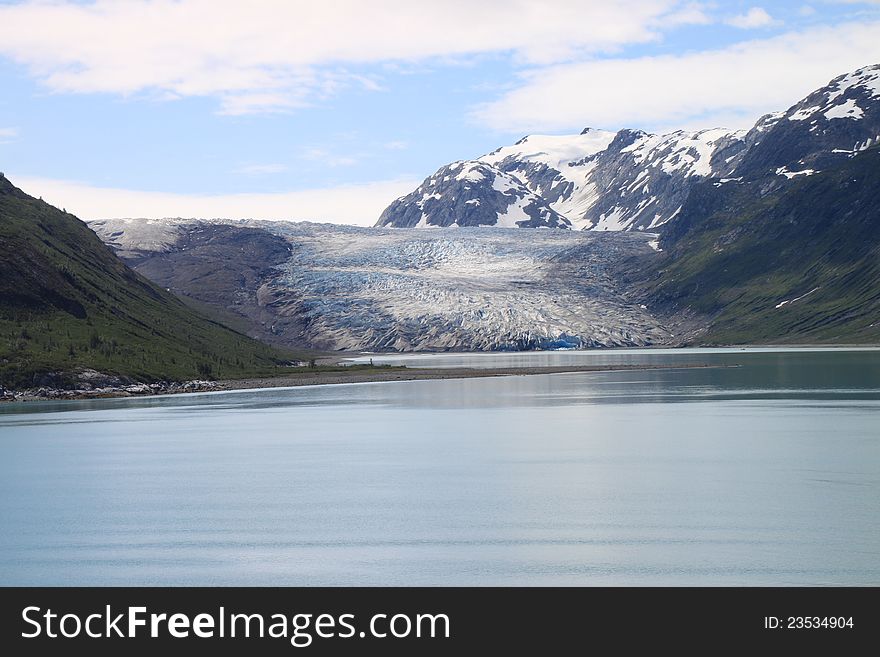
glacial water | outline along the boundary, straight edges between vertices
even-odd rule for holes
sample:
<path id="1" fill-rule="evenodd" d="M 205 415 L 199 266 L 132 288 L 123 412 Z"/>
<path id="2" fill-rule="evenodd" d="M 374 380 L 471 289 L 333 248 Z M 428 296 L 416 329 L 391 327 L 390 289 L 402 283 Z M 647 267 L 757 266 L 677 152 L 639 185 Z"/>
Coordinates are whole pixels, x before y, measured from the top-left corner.
<path id="1" fill-rule="evenodd" d="M 470 367 L 586 364 L 715 365 L 719 367 L 364 384 L 110 400 L 0 404 L 0 585 L 880 585 L 880 350 L 731 350 L 662 350 L 372 357 L 378 362 Z"/>

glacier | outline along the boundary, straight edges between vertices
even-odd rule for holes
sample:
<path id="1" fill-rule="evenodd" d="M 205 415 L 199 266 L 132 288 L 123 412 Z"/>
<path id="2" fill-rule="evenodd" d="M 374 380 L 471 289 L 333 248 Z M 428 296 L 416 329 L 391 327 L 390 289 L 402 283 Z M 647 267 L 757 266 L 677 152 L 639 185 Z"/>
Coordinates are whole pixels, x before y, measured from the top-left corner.
<path id="1" fill-rule="evenodd" d="M 508 350 L 647 346 L 669 342 L 672 336 L 648 308 L 629 298 L 616 270 L 628 258 L 657 255 L 656 233 L 597 233 L 550 229 L 525 231 L 515 228 L 400 231 L 305 222 L 169 220 L 161 223 L 122 219 L 91 222 L 94 231 L 137 269 L 156 275 L 172 269 L 199 273 L 196 281 L 156 281 L 196 300 L 216 302 L 226 310 L 234 308 L 260 329 L 250 333 L 287 346 L 304 346 L 325 350 L 381 351 Z M 249 288 L 210 288 L 210 298 L 195 293 L 238 245 L 228 234 L 228 227 L 264 231 L 287 242 L 281 261 Z M 222 228 L 228 244 L 217 253 L 191 247 L 194 243 L 218 244 Z"/>

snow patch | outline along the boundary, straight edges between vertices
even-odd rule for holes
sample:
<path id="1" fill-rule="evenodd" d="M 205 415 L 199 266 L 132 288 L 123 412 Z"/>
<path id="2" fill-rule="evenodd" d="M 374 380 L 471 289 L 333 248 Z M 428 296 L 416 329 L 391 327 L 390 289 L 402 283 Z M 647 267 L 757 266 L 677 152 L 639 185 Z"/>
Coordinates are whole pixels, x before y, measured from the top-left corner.
<path id="1" fill-rule="evenodd" d="M 484 181 L 486 176 L 477 166 L 472 165 L 468 166 L 463 166 L 460 172 L 456 176 L 456 180 L 471 182 L 476 183 Z"/>
<path id="2" fill-rule="evenodd" d="M 578 135 L 529 135 L 512 146 L 503 147 L 479 158 L 479 161 L 497 164 L 510 157 L 529 162 L 541 163 L 560 171 L 564 170 L 570 163 L 598 153 L 607 149 L 617 133 L 601 130 L 590 130 Z"/>
<path id="3" fill-rule="evenodd" d="M 808 296 L 816 291 L 820 289 L 820 287 L 816 287 L 803 295 L 790 300 L 785 300 L 779 303 L 775 306 L 775 310 L 783 307 L 786 305 L 794 303 Z"/>
<path id="4" fill-rule="evenodd" d="M 759 132 L 765 132 L 777 124 L 785 115 L 785 110 L 764 115 L 755 126 L 755 129 Z M 729 161 L 736 156 L 732 156 L 726 160 Z"/>
<path id="5" fill-rule="evenodd" d="M 599 220 L 593 230 L 600 231 L 619 231 L 624 229 L 625 225 L 621 220 L 625 213 L 625 209 L 616 206 L 613 210 L 608 213 L 602 213 Z"/>
<path id="6" fill-rule="evenodd" d="M 880 97 L 880 65 L 872 65 L 854 71 L 832 81 L 832 85 L 837 87 L 829 93 L 828 101 L 831 102 L 851 88 L 856 87 L 864 91 L 871 97 Z"/>
<path id="7" fill-rule="evenodd" d="M 824 113 L 825 119 L 841 119 L 845 118 L 854 119 L 859 119 L 863 117 L 864 113 L 862 109 L 857 105 L 855 100 L 850 99 L 845 102 L 829 109 Z"/>
<path id="8" fill-rule="evenodd" d="M 853 152 L 859 152 L 865 150 L 869 148 L 875 144 L 880 143 L 880 135 L 870 138 L 869 138 L 863 142 L 857 143 L 854 145 Z"/>
<path id="9" fill-rule="evenodd" d="M 800 121 L 805 120 L 811 117 L 818 111 L 822 108 L 818 105 L 809 108 L 800 110 L 794 113 L 788 117 L 788 120 L 793 121 Z"/>
<path id="10" fill-rule="evenodd" d="M 715 128 L 690 133 L 679 131 L 664 135 L 645 134 L 620 152 L 632 153 L 635 163 L 640 165 L 647 162 L 653 167 L 659 166 L 666 173 L 682 172 L 686 176 L 696 176 L 707 177 L 711 175 L 711 159 L 720 140 L 730 137 L 742 137 L 745 133 L 741 131 L 731 131 L 725 128 Z"/>
<path id="11" fill-rule="evenodd" d="M 817 172 L 812 169 L 807 169 L 793 172 L 788 170 L 787 167 L 783 166 L 776 169 L 776 175 L 782 175 L 789 179 L 802 175 L 811 175 Z"/>

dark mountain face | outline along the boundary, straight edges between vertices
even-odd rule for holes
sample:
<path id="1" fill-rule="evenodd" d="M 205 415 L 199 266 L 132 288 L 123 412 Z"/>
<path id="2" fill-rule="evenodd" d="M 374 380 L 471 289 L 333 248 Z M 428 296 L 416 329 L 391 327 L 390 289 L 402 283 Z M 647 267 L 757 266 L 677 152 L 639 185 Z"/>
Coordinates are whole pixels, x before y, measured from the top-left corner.
<path id="1" fill-rule="evenodd" d="M 822 170 L 839 165 L 841 161 L 877 143 L 880 138 L 880 65 L 873 65 L 837 77 L 826 86 L 815 91 L 786 111 L 764 117 L 745 137 L 746 146 L 739 157 L 732 162 L 732 175 L 753 178 L 771 173 L 787 177 L 809 175 L 800 172 Z"/>
<path id="2" fill-rule="evenodd" d="M 78 369 L 90 368 L 143 380 L 175 380 L 237 375 L 260 371 L 273 371 L 284 355 L 202 317 L 172 295 L 136 273 L 116 257 L 85 224 L 73 216 L 25 194 L 0 175 L 0 375 L 0 386 L 25 387 L 40 383 L 41 378 L 53 373 L 75 374 Z"/>
<path id="3" fill-rule="evenodd" d="M 839 161 L 836 166 L 812 175 L 800 176 L 768 190 L 766 177 L 747 182 L 717 186 L 707 181 L 693 190 L 679 220 L 662 239 L 664 251 L 656 259 L 629 273 L 635 289 L 650 309 L 662 317 L 690 317 L 692 326 L 700 329 L 691 340 L 698 343 L 796 342 L 880 342 L 880 148 L 875 147 Z"/>
<path id="4" fill-rule="evenodd" d="M 839 77 L 784 112 L 764 117 L 745 138 L 745 146 L 729 164 L 737 177 L 704 181 L 692 188 L 678 218 L 664 229 L 660 242 L 664 252 L 646 268 L 634 264 L 635 286 L 652 309 L 673 324 L 672 317 L 689 317 L 697 342 L 875 342 L 880 340 L 880 185 L 880 151 L 876 145 L 880 130 L 880 66 L 870 66 Z"/>
<path id="5" fill-rule="evenodd" d="M 277 266 L 289 261 L 293 247 L 288 241 L 265 230 L 246 226 L 194 221 L 187 224 L 167 224 L 159 227 L 147 220 L 108 220 L 90 222 L 89 226 L 135 271 L 186 300 L 210 317 L 263 342 L 289 348 L 304 347 L 300 336 L 303 330 L 302 323 L 297 316 L 282 316 L 275 313 Z M 158 236 L 147 234 L 144 239 L 138 239 L 153 227 Z"/>

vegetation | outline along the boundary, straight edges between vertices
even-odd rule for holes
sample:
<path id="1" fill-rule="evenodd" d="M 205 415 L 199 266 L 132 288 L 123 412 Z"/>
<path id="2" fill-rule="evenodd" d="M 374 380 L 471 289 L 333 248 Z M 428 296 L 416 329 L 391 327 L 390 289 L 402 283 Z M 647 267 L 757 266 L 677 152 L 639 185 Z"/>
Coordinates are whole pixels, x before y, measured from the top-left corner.
<path id="1" fill-rule="evenodd" d="M 666 237 L 664 257 L 648 273 L 650 299 L 671 314 L 689 311 L 711 319 L 709 331 L 698 338 L 701 343 L 731 344 L 754 343 L 880 343 L 880 149 L 874 148 L 855 156 L 839 168 L 807 176 L 770 192 L 766 181 L 740 185 L 728 183 L 717 190 L 710 181 L 694 191 L 688 202 L 690 210 Z M 765 195 L 755 194 L 756 186 Z"/>
<path id="2" fill-rule="evenodd" d="M 274 375 L 297 355 L 266 346 L 203 316 L 171 294 L 132 271 L 115 256 L 83 222 L 69 214 L 23 193 L 0 174 L 0 386 L 12 388 L 29 387 L 51 381 L 52 386 L 68 382 L 78 370 L 87 368 L 144 381 L 235 378 Z"/>

